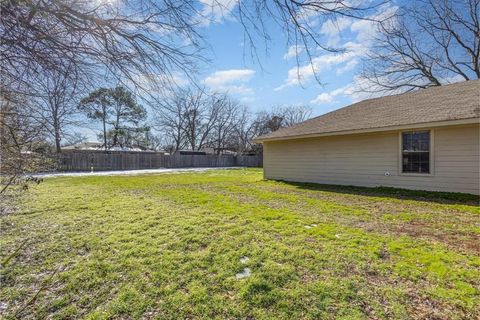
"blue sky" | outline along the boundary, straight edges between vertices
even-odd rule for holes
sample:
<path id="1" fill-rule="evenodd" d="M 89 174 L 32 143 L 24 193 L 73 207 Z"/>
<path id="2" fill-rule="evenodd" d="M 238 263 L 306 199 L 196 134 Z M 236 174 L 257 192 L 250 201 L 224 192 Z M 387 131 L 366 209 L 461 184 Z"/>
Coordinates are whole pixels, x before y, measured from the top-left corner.
<path id="1" fill-rule="evenodd" d="M 211 62 L 202 68 L 199 78 L 204 85 L 214 91 L 227 91 L 254 112 L 275 106 L 290 105 L 309 105 L 313 110 L 313 115 L 319 115 L 368 97 L 367 95 L 355 92 L 359 81 L 356 76 L 361 66 L 361 60 L 367 51 L 375 30 L 373 22 L 348 18 L 339 18 L 335 20 L 323 20 L 317 24 L 322 36 L 322 41 L 331 46 L 346 49 L 345 53 L 339 55 L 321 50 L 313 50 L 313 65 L 322 83 L 316 82 L 312 72 L 312 66 L 300 47 L 300 62 L 298 66 L 294 53 L 296 48 L 287 46 L 285 35 L 274 24 L 268 25 L 272 39 L 267 45 L 269 54 L 265 54 L 265 42 L 259 39 L 258 44 L 259 62 L 250 57 L 250 48 L 244 48 L 243 35 L 243 28 L 230 13 L 223 10 L 222 14 L 215 12 L 210 23 L 202 30 L 210 47 L 206 52 Z M 388 15 L 396 8 L 389 4 L 378 9 L 376 14 Z"/>

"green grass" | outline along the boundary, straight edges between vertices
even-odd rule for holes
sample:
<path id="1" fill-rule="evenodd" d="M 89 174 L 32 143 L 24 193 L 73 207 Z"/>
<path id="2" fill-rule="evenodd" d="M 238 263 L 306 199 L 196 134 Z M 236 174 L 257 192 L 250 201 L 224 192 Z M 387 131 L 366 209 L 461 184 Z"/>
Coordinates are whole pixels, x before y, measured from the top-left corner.
<path id="1" fill-rule="evenodd" d="M 425 193 L 378 188 L 374 189 L 264 181 L 260 170 L 216 170 L 203 173 L 192 173 L 134 176 L 51 178 L 34 187 L 22 201 L 20 212 L 1 217 L 1 260 L 5 260 L 26 240 L 25 246 L 1 269 L 0 310 L 3 318 L 102 319 L 116 318 L 209 319 L 472 319 L 480 317 L 480 214 L 478 198 L 464 195 Z M 251 269 L 251 276 L 237 281 L 235 275 L 247 267 Z M 250 259 L 243 264 L 239 261 L 243 255 Z"/>

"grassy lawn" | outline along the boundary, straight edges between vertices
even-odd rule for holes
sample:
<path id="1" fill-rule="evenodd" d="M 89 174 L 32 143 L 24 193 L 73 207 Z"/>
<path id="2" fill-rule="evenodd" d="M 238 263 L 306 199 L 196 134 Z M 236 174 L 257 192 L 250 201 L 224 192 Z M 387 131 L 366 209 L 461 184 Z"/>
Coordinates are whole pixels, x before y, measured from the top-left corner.
<path id="1" fill-rule="evenodd" d="M 76 318 L 99 319 L 115 318 L 202 319 L 447 319 L 478 319 L 480 315 L 480 211 L 475 197 L 403 192 L 385 189 L 346 188 L 263 181 L 260 170 L 217 170 L 206 172 L 139 176 L 52 178 L 37 186 L 23 199 L 20 212 L 1 218 L 1 257 L 3 261 L 25 240 L 25 244 L 1 271 L 0 312 L 4 318 Z M 250 276 L 240 279 L 235 276 L 247 267 L 251 272 Z"/>

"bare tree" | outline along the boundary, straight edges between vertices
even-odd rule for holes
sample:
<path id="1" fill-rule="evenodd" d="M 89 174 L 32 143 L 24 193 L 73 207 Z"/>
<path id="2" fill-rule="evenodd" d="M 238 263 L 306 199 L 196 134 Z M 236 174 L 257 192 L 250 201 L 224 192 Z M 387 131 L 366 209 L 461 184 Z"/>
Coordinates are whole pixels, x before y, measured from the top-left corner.
<path id="1" fill-rule="evenodd" d="M 51 137 L 55 144 L 55 150 L 57 154 L 61 152 L 61 147 L 62 141 L 67 135 L 67 127 L 80 124 L 77 118 L 78 110 L 76 106 L 78 94 L 77 80 L 74 74 L 52 74 L 47 74 L 41 81 L 39 81 L 35 89 L 36 93 L 35 103 L 31 105 L 30 111 L 32 116 L 38 123 L 42 124 Z"/>
<path id="2" fill-rule="evenodd" d="M 199 137 L 202 133 L 202 125 L 204 109 L 204 94 L 205 94 L 203 90 L 185 90 L 184 105 L 183 113 L 184 121 L 184 135 L 187 143 L 191 150 L 197 150 L 198 140 L 199 142 Z"/>
<path id="3" fill-rule="evenodd" d="M 47 169 L 51 166 L 49 159 L 42 154 L 43 148 L 38 148 L 45 143 L 45 133 L 42 125 L 33 120 L 25 107 L 31 101 L 25 100 L 23 96 L 14 94 L 9 96 L 2 92 L 0 103 L 0 197 L 12 185 L 20 185 L 24 188 L 28 187 L 25 182 L 29 180 L 24 174 Z"/>
<path id="4" fill-rule="evenodd" d="M 113 76 L 133 82 L 138 86 L 142 86 L 142 81 L 146 78 L 168 85 L 171 79 L 170 75 L 178 70 L 190 72 L 193 62 L 200 58 L 198 54 L 200 38 L 194 29 L 194 22 L 197 12 L 194 1 L 183 1 L 179 2 L 171 0 L 155 1 L 151 0 L 137 1 L 102 1 L 52 0 L 20 1 L 7 0 L 1 2 L 0 29 L 0 65 L 2 76 L 2 87 L 29 93 L 29 87 L 45 72 L 67 73 L 71 67 L 86 82 L 95 75 L 108 73 Z"/>
<path id="5" fill-rule="evenodd" d="M 284 106 L 282 107 L 275 107 L 268 111 L 263 111 L 258 113 L 253 123 L 256 128 L 255 132 L 258 135 L 260 135 L 272 132 L 284 127 L 286 127 L 302 122 L 306 120 L 310 117 L 312 111 L 310 107 L 304 106 Z"/>
<path id="6" fill-rule="evenodd" d="M 463 0 L 459 1 L 447 0 L 438 1 L 432 0 L 423 0 L 414 2 L 399 10 L 395 19 L 391 19 L 379 24 L 380 35 L 375 41 L 375 45 L 372 49 L 366 61 L 363 73 L 362 89 L 366 91 L 401 92 L 427 88 L 461 80 L 480 79 L 480 0 Z"/>
<path id="7" fill-rule="evenodd" d="M 186 103 L 186 107 L 184 112 L 185 122 L 184 132 L 187 143 L 192 150 L 199 150 L 204 147 L 214 127 L 217 123 L 219 118 L 224 110 L 225 102 L 219 94 L 208 94 L 202 89 L 188 90 L 185 101 Z"/>
<path id="8" fill-rule="evenodd" d="M 172 153 L 188 146 L 192 150 L 198 150 L 205 139 L 208 135 L 208 133 L 211 128 L 211 124 L 205 124 L 207 105 L 206 103 L 207 95 L 203 89 L 193 88 L 183 88 L 175 91 L 172 97 L 164 101 L 158 106 L 155 107 L 156 113 L 156 119 L 155 121 L 158 126 L 160 131 L 172 141 Z"/>
<path id="9" fill-rule="evenodd" d="M 248 151 L 251 147 L 253 132 L 252 119 L 252 115 L 248 108 L 244 106 L 239 107 L 236 113 L 236 119 L 232 134 L 231 135 L 229 140 L 229 144 L 233 146 L 238 153 L 242 154 Z"/>
<path id="10" fill-rule="evenodd" d="M 227 95 L 217 95 L 213 95 L 216 100 L 214 103 L 214 108 L 217 114 L 217 116 L 214 122 L 210 135 L 209 143 L 216 151 L 217 155 L 221 153 L 222 149 L 229 147 L 232 135 L 235 134 L 235 128 L 239 126 L 237 123 L 239 120 L 238 113 L 240 106 Z"/>
<path id="11" fill-rule="evenodd" d="M 284 106 L 282 107 L 275 107 L 268 111 L 262 111 L 256 114 L 254 118 L 251 121 L 247 130 L 249 142 L 249 147 L 252 152 L 261 153 L 262 149 L 261 145 L 256 144 L 252 141 L 255 137 L 275 131 L 281 128 L 290 126 L 307 120 L 310 116 L 312 111 L 310 107 L 304 106 Z"/>
<path id="12" fill-rule="evenodd" d="M 286 127 L 302 122 L 306 120 L 310 117 L 312 113 L 312 109 L 307 106 L 298 105 L 300 106 L 290 106 L 280 107 L 276 112 L 283 120 L 282 127 Z"/>
<path id="13" fill-rule="evenodd" d="M 187 147 L 193 150 L 198 150 L 207 146 L 214 147 L 217 151 L 225 147 L 231 141 L 231 134 L 236 130 L 237 112 L 239 108 L 238 104 L 225 94 L 205 92 L 203 89 L 194 88 L 180 89 L 169 99 L 163 102 L 156 110 L 154 122 L 158 129 L 166 138 L 172 142 L 172 151 L 174 152 L 182 148 Z"/>
<path id="14" fill-rule="evenodd" d="M 185 101 L 186 97 L 182 89 L 178 91 L 174 92 L 171 98 L 163 100 L 160 105 L 154 109 L 154 119 L 153 121 L 154 125 L 167 142 L 164 143 L 171 146 L 168 151 L 173 153 L 185 147 L 185 134 L 184 130 L 185 126 L 185 119 L 184 115 L 186 102 Z"/>

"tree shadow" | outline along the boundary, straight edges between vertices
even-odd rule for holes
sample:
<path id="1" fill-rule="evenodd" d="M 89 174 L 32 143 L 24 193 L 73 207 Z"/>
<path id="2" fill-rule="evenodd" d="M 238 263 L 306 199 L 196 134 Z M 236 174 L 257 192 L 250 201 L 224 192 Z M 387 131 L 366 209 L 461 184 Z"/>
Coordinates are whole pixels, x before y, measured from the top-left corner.
<path id="1" fill-rule="evenodd" d="M 56 206 L 52 207 L 47 207 L 49 208 L 31 210 L 21 211 L 15 212 L 15 214 L 22 215 L 31 215 L 39 213 L 41 213 L 58 210 L 65 208 L 65 206 Z"/>
<path id="2" fill-rule="evenodd" d="M 335 185 L 311 183 L 294 182 L 281 180 L 277 180 L 285 184 L 293 186 L 300 189 L 315 191 L 323 191 L 340 193 L 356 195 L 377 197 L 392 198 L 404 200 L 413 200 L 431 202 L 442 204 L 453 204 L 473 206 L 480 206 L 480 196 L 463 193 L 439 192 L 403 189 L 390 187 L 365 187 L 342 185 Z"/>

